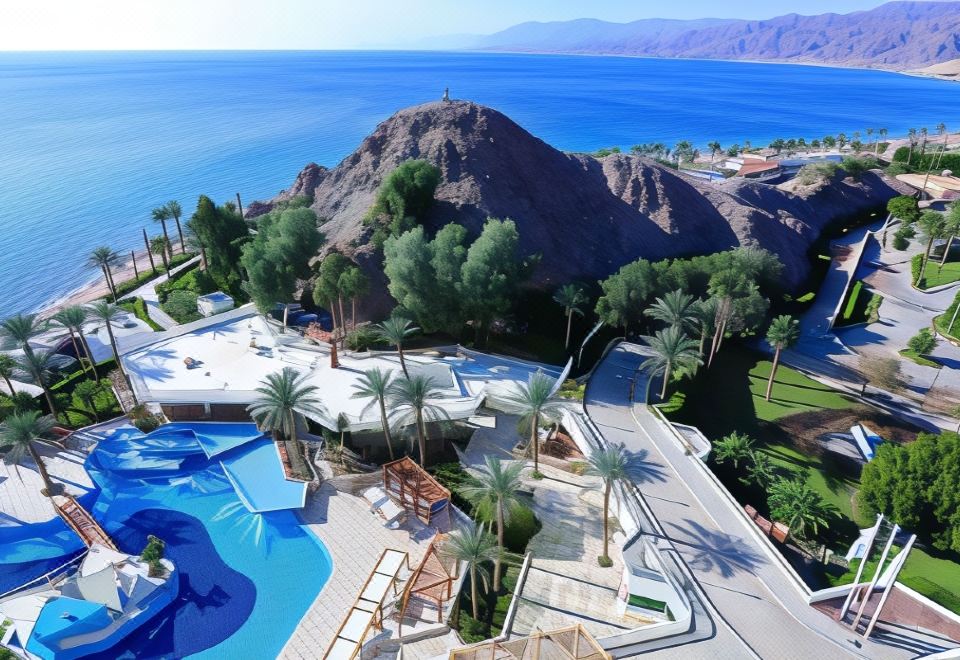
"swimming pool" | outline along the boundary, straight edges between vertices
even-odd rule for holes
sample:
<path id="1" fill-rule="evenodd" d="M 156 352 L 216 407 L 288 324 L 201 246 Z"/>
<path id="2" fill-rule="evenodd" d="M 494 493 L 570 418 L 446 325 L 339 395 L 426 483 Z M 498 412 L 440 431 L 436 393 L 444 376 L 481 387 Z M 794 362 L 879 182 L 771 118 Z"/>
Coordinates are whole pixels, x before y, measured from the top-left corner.
<path id="1" fill-rule="evenodd" d="M 85 464 L 98 490 L 84 502 L 124 552 L 140 553 L 149 534 L 155 534 L 167 543 L 167 555 L 180 569 L 180 596 L 169 608 L 101 657 L 106 658 L 275 658 L 331 574 L 333 561 L 320 540 L 290 510 L 251 513 L 238 496 L 217 458 L 210 459 L 189 445 L 196 442 L 180 428 L 161 427 L 171 432 L 146 436 L 126 426 L 98 445 Z M 58 518 L 42 524 L 0 528 L 0 575 L 23 583 L 74 557 L 82 546 Z M 248 436 L 250 425 L 239 424 L 236 433 Z M 230 425 L 221 425 L 217 432 L 230 436 Z"/>

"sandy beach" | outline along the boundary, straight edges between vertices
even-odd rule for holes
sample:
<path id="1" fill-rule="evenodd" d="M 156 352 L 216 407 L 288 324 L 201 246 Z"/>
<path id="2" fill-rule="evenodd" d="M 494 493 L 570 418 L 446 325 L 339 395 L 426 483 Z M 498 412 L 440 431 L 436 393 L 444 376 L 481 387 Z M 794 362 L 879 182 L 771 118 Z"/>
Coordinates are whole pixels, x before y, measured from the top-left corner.
<path id="1" fill-rule="evenodd" d="M 102 274 L 98 272 L 91 276 L 91 280 L 68 293 L 46 304 L 37 312 L 41 318 L 48 318 L 66 306 L 86 304 L 109 295 L 110 291 Z M 125 261 L 123 265 L 112 270 L 113 281 L 117 284 L 135 278 L 134 259 L 140 274 L 150 270 L 150 263 L 147 251 L 143 249 L 135 252 L 134 257 Z M 162 272 L 162 266 L 158 263 L 158 272 Z"/>

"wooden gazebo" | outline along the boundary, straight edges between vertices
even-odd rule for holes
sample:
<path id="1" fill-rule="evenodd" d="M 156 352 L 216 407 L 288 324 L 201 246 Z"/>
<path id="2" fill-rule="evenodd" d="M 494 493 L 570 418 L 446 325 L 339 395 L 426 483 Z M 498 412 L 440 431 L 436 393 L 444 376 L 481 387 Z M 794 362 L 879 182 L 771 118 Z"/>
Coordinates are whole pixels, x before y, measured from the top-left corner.
<path id="1" fill-rule="evenodd" d="M 383 465 L 383 481 L 386 492 L 399 506 L 412 513 L 425 524 L 433 525 L 439 514 L 446 513 L 446 521 L 449 528 L 450 520 L 451 492 L 441 484 L 408 456 Z"/>
<path id="2" fill-rule="evenodd" d="M 437 532 L 420 563 L 406 583 L 400 601 L 400 625 L 402 631 L 403 619 L 412 600 L 424 601 L 435 609 L 438 623 L 442 622 L 443 604 L 454 596 L 453 585 L 459 576 L 459 565 L 456 561 L 444 556 L 440 548 L 446 539 L 446 535 Z"/>

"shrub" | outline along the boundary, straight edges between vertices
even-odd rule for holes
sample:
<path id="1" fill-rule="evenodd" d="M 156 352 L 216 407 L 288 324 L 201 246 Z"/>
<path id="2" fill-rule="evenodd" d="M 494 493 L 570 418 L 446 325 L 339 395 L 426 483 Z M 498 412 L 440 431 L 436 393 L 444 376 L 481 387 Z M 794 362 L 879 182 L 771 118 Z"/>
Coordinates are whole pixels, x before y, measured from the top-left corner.
<path id="1" fill-rule="evenodd" d="M 160 303 L 166 302 L 171 294 L 176 291 L 189 291 L 199 295 L 214 292 L 217 288 L 216 284 L 211 276 L 199 268 L 197 264 L 177 274 L 173 279 L 157 285 L 156 289 Z"/>
<path id="2" fill-rule="evenodd" d="M 802 167 L 797 176 L 800 183 L 804 185 L 809 185 L 830 180 L 837 172 L 840 168 L 835 162 L 829 161 L 815 163 L 811 163 Z"/>
<path id="3" fill-rule="evenodd" d="M 886 168 L 886 173 L 888 176 L 895 177 L 899 175 L 904 174 L 910 173 L 910 168 L 904 163 L 898 162 L 894 162 Z"/>
<path id="4" fill-rule="evenodd" d="M 909 157 L 910 153 L 910 148 L 907 146 L 902 146 L 897 148 L 893 156 L 893 161 L 898 162 L 906 163 Z"/>
<path id="5" fill-rule="evenodd" d="M 202 315 L 198 312 L 197 305 L 197 294 L 191 291 L 174 291 L 169 296 L 166 303 L 161 306 L 163 310 L 179 323 L 188 323 L 199 319 Z"/>
<path id="6" fill-rule="evenodd" d="M 910 243 L 906 236 L 903 235 L 902 231 L 897 230 L 894 235 L 892 245 L 893 249 L 900 251 L 904 251 L 909 247 Z"/>
<path id="7" fill-rule="evenodd" d="M 911 265 L 912 283 L 916 286 L 923 288 L 923 284 L 920 280 L 920 274 L 922 269 L 923 259 L 923 255 L 917 254 L 911 260 Z"/>
<path id="8" fill-rule="evenodd" d="M 524 553 L 531 538 L 539 532 L 542 526 L 530 508 L 520 504 L 511 510 L 504 532 L 504 545 L 509 552 L 520 554 Z M 491 507 L 479 506 L 474 510 L 476 521 L 490 523 L 495 526 L 495 514 Z"/>
<path id="9" fill-rule="evenodd" d="M 847 157 L 842 160 L 842 168 L 848 175 L 856 180 L 860 179 L 864 173 L 879 166 L 877 160 L 869 155 L 864 157 Z"/>
<path id="10" fill-rule="evenodd" d="M 161 561 L 164 557 L 165 543 L 157 537 L 152 534 L 148 536 L 148 542 L 141 554 L 141 559 L 149 564 L 149 577 L 158 577 L 163 575 L 165 570 Z"/>
<path id="11" fill-rule="evenodd" d="M 568 378 L 562 384 L 558 393 L 560 397 L 575 400 L 582 401 L 584 397 L 586 384 L 579 384 L 576 380 Z"/>
<path id="12" fill-rule="evenodd" d="M 351 350 L 358 351 L 366 351 L 372 346 L 378 343 L 379 339 L 378 333 L 368 326 L 361 326 L 348 333 L 346 337 L 346 344 Z"/>
<path id="13" fill-rule="evenodd" d="M 936 348 L 937 340 L 929 328 L 922 328 L 919 332 L 908 341 L 908 348 L 919 355 L 928 355 Z"/>

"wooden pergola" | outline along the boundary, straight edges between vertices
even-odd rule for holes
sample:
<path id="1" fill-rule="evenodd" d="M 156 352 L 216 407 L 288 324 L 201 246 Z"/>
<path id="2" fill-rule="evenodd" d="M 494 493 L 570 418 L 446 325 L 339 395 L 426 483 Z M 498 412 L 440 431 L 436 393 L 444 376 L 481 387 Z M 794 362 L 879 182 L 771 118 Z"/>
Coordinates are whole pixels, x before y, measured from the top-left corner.
<path id="1" fill-rule="evenodd" d="M 401 630 L 404 616 L 412 599 L 428 601 L 437 611 L 437 623 L 442 622 L 443 604 L 454 596 L 453 585 L 459 576 L 459 564 L 455 561 L 445 557 L 439 548 L 447 537 L 438 532 L 430 544 L 420 563 L 405 585 L 401 598 L 399 619 Z"/>
<path id="2" fill-rule="evenodd" d="M 580 624 L 550 631 L 537 631 L 526 637 L 499 642 L 490 640 L 474 645 L 454 649 L 449 652 L 449 660 L 611 660 L 612 656 L 600 646 L 596 640 Z"/>
<path id="3" fill-rule="evenodd" d="M 425 524 L 432 525 L 438 514 L 446 512 L 448 528 L 450 523 L 451 492 L 441 484 L 408 456 L 383 465 L 383 478 L 385 491 L 399 506 L 412 513 Z"/>

